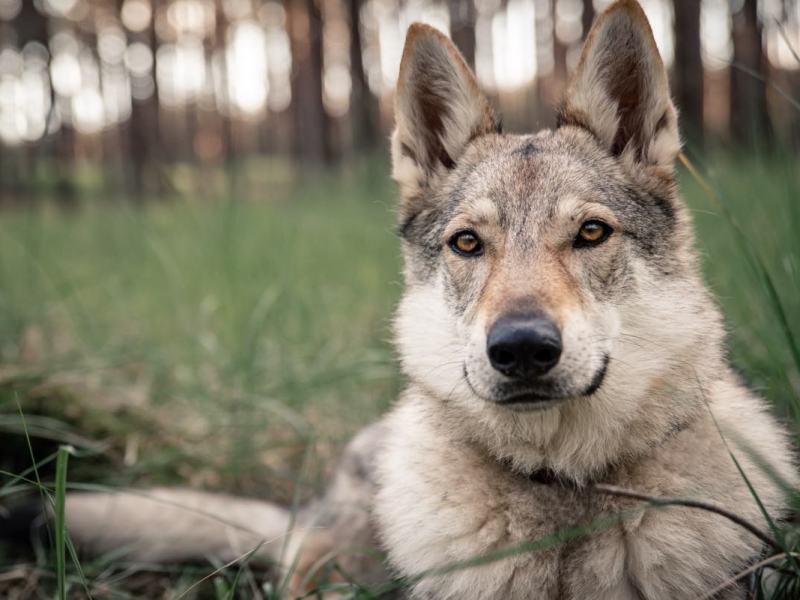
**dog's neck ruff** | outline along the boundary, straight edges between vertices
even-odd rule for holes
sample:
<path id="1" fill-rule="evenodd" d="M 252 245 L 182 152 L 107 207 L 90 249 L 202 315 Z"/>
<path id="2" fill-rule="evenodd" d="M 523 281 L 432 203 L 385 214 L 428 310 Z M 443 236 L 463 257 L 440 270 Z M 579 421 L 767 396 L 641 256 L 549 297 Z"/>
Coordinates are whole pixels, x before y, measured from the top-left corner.
<path id="1" fill-rule="evenodd" d="M 449 398 L 446 402 L 414 385 L 411 390 L 424 398 L 425 412 L 443 436 L 474 447 L 507 470 L 541 483 L 559 483 L 580 487 L 602 481 L 614 470 L 645 456 L 691 425 L 704 411 L 703 388 L 694 377 L 679 376 L 673 373 L 673 377 L 653 379 L 632 394 L 632 390 L 608 382 L 592 397 L 575 398 L 540 412 L 520 413 L 473 398 Z"/>

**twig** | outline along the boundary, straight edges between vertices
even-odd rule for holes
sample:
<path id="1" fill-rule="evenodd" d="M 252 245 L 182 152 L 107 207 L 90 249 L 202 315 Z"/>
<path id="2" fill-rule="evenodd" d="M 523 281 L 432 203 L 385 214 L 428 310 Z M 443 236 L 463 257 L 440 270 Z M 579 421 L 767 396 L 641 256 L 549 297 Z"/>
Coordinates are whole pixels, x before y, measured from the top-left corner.
<path id="1" fill-rule="evenodd" d="M 616 486 L 604 484 L 596 484 L 592 487 L 598 492 L 610 495 L 631 498 L 645 501 L 654 506 L 681 506 L 689 508 L 694 508 L 717 514 L 726 518 L 746 530 L 777 551 L 783 552 L 783 548 L 764 531 L 739 515 L 714 504 L 702 501 L 681 498 L 661 497 L 653 496 Z"/>
<path id="2" fill-rule="evenodd" d="M 784 552 L 767 558 L 754 564 L 743 570 L 699 598 L 699 600 L 709 600 L 713 598 L 720 592 L 734 584 L 745 577 L 757 571 L 762 568 L 780 560 L 787 558 L 788 554 Z"/>

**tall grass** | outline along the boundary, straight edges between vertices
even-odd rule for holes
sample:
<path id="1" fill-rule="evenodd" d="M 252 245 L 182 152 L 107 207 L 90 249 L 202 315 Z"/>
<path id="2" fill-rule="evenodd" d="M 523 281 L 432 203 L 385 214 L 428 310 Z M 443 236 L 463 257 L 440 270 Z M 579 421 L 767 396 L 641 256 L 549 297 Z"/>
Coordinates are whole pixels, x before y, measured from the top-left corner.
<path id="1" fill-rule="evenodd" d="M 346 440 L 359 425 L 383 412 L 399 386 L 390 343 L 389 315 L 399 290 L 398 261 L 389 190 L 330 185 L 306 188 L 295 203 L 182 202 L 139 210 L 94 206 L 74 215 L 51 212 L 2 215 L 0 228 L 0 337 L 0 364 L 13 365 L 14 385 L 25 388 L 26 412 L 65 417 L 58 404 L 72 403 L 73 417 L 65 419 L 91 436 L 123 441 L 122 454 L 138 444 L 142 448 L 132 466 L 115 478 L 123 485 L 144 476 L 152 481 L 173 481 L 180 475 L 175 461 L 186 460 L 183 476 L 207 477 L 211 485 L 249 493 L 273 493 L 261 483 L 292 472 L 302 459 L 305 437 Z M 143 427 L 165 431 L 175 425 L 182 437 L 153 454 Z M 279 457 L 265 468 L 260 459 L 269 450 L 292 459 L 283 467 Z M 35 392 L 47 379 L 60 385 L 49 398 Z M 107 418 L 119 412 L 130 414 L 128 422 Z M 210 430 L 219 444 L 208 445 Z M 294 490 L 278 490 L 288 500 Z"/>
<path id="2" fill-rule="evenodd" d="M 51 492 L 57 515 L 63 490 L 89 481 L 109 486 L 183 482 L 297 503 L 318 489 L 337 445 L 384 411 L 402 385 L 389 342 L 391 312 L 400 292 L 398 243 L 393 234 L 393 187 L 346 180 L 304 185 L 292 202 L 181 201 L 141 207 L 91 205 L 70 215 L 51 209 L 0 215 L 0 428 L 7 432 L 0 468 L 8 475 L 2 490 L 12 492 L 34 474 L 40 488 Z M 707 182 L 682 171 L 682 187 L 694 217 L 705 273 L 727 316 L 733 362 L 750 384 L 768 397 L 796 434 L 800 433 L 800 371 L 791 342 L 800 334 L 800 172 L 795 158 L 743 159 L 721 156 L 696 166 Z M 186 568 L 170 574 L 174 589 L 196 597 L 210 580 L 215 598 L 234 597 L 248 572 L 244 561 L 213 571 Z M 84 580 L 55 519 L 56 564 L 43 567 L 54 575 L 53 589 L 61 594 L 71 582 Z M 109 583 L 105 565 L 82 564 L 88 581 L 133 590 L 131 579 Z M 87 451 L 70 461 L 70 484 L 66 479 L 66 455 L 58 447 L 68 441 Z M 787 530 L 784 566 L 788 570 L 798 537 Z M 17 397 L 29 422 L 20 429 Z M 281 587 L 262 594 L 279 598 Z M 789 582 L 784 597 L 798 588 Z"/>

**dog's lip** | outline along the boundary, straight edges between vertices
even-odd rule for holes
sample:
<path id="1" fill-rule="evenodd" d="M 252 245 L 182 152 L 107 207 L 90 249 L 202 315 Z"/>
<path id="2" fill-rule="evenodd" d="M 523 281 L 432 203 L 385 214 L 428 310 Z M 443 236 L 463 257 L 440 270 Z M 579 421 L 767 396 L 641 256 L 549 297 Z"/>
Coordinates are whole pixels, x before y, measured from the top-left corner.
<path id="1" fill-rule="evenodd" d="M 562 401 L 575 397 L 586 397 L 591 396 L 599 390 L 603 383 L 607 374 L 610 361 L 610 354 L 604 354 L 602 364 L 593 377 L 591 383 L 583 392 L 576 394 L 553 393 L 548 394 L 531 388 L 521 390 L 499 398 L 488 398 L 477 391 L 470 380 L 466 364 L 462 367 L 464 378 L 471 391 L 478 397 L 485 401 L 504 406 L 509 406 L 529 404 L 534 405 L 545 405 Z"/>
<path id="2" fill-rule="evenodd" d="M 493 402 L 500 405 L 531 404 L 541 404 L 547 402 L 561 401 L 566 399 L 568 396 L 561 396 L 545 395 L 532 391 L 527 391 L 495 400 Z"/>

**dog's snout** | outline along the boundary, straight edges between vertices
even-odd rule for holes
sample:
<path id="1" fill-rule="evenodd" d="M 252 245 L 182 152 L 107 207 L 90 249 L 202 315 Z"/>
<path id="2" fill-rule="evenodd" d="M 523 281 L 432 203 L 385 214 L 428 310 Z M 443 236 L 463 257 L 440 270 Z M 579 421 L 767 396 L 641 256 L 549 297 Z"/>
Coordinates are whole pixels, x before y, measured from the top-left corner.
<path id="1" fill-rule="evenodd" d="M 551 370 L 558 362 L 562 352 L 562 342 L 559 330 L 555 323 L 542 315 L 504 316 L 496 321 L 489 331 L 487 342 L 487 354 L 494 369 L 509 377 L 528 379 L 540 376 Z"/>

